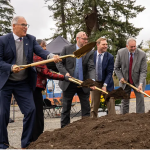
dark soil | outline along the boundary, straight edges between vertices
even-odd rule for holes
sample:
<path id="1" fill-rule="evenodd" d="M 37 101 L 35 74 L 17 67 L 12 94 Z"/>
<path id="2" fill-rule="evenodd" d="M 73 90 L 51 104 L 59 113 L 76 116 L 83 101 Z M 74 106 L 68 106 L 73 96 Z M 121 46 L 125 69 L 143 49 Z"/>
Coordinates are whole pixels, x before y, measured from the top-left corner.
<path id="1" fill-rule="evenodd" d="M 120 87 L 121 88 L 119 88 L 115 90 L 110 91 L 112 92 L 108 92 L 108 94 L 103 94 L 105 95 L 104 98 L 105 96 L 105 101 L 107 101 L 111 98 L 109 97 L 114 97 L 114 99 L 129 99 L 130 98 L 129 95 L 126 94 L 124 90 Z M 97 82 L 92 80 L 92 79 L 88 79 L 84 81 L 83 82 L 81 85 L 83 87 L 87 87 L 96 86 L 101 89 L 103 85 L 103 83 L 101 82 Z"/>
<path id="2" fill-rule="evenodd" d="M 130 99 L 130 96 L 127 94 L 125 92 L 122 88 L 123 87 L 119 87 L 119 88 L 110 92 L 107 92 L 109 93 L 105 95 L 105 101 L 108 101 L 110 97 L 114 97 L 114 99 Z"/>
<path id="3" fill-rule="evenodd" d="M 139 114 L 131 113 L 133 114 L 119 115 L 109 116 L 109 115 L 94 119 L 87 117 L 72 123 L 65 127 L 61 129 L 57 129 L 53 131 L 47 131 L 42 134 L 39 138 L 38 140 L 33 143 L 30 144 L 28 148 L 33 149 L 149 149 L 150 147 L 150 113 L 143 114 Z"/>

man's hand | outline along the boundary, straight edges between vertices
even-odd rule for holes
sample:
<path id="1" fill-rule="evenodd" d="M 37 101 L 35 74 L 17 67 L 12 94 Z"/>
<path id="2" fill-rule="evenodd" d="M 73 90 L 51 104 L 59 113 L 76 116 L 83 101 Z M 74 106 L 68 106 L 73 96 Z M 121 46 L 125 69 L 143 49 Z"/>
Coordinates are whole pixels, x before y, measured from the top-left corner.
<path id="1" fill-rule="evenodd" d="M 71 77 L 69 73 L 66 73 L 65 77 L 66 76 L 67 76 Z"/>
<path id="2" fill-rule="evenodd" d="M 69 75 L 65 75 L 64 78 L 66 81 L 71 81 L 68 79 L 72 77 Z M 69 74 L 69 73 L 68 72 L 68 74 Z"/>
<path id="3" fill-rule="evenodd" d="M 138 93 L 140 91 L 142 91 L 142 85 L 141 83 L 138 87 L 138 91 L 137 89 Z"/>
<path id="4" fill-rule="evenodd" d="M 107 92 L 107 90 L 105 86 L 103 86 L 102 89 L 103 91 Z"/>
<path id="5" fill-rule="evenodd" d="M 120 82 L 123 83 L 125 83 L 126 82 L 124 78 L 121 78 Z"/>
<path id="6" fill-rule="evenodd" d="M 61 59 L 60 59 L 58 55 L 54 55 L 53 58 L 55 63 L 57 63 L 63 60 Z"/>
<path id="7" fill-rule="evenodd" d="M 97 86 L 94 86 L 90 87 L 90 89 L 95 90 L 95 87 Z"/>
<path id="8" fill-rule="evenodd" d="M 13 73 L 17 73 L 21 71 L 21 68 L 19 66 L 15 65 L 13 65 L 12 69 Z"/>

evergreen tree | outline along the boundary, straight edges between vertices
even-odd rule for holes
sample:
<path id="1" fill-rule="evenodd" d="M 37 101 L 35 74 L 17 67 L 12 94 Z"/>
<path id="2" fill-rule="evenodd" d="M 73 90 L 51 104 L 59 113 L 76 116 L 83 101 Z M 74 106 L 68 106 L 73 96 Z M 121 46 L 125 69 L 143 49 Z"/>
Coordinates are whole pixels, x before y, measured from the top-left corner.
<path id="1" fill-rule="evenodd" d="M 53 12 L 53 16 L 56 22 L 57 29 L 55 35 L 62 35 L 65 33 L 67 38 L 71 43 L 75 42 L 75 36 L 77 32 L 82 31 L 86 31 L 85 16 L 90 13 L 94 12 L 96 15 L 96 22 L 94 27 L 91 33 L 90 40 L 94 41 L 100 37 L 106 37 L 110 46 L 109 47 L 109 52 L 110 52 L 115 56 L 118 49 L 125 47 L 127 38 L 131 37 L 129 36 L 135 37 L 138 35 L 142 28 L 136 28 L 133 24 L 129 22 L 129 20 L 136 17 L 138 13 L 142 12 L 145 8 L 139 5 L 140 6 L 135 6 L 135 0 L 53 0 L 54 4 L 50 7 Z M 60 21 L 60 18 L 62 18 L 62 13 L 60 10 L 61 6 L 64 7 L 63 11 L 65 19 L 64 22 Z M 64 2 L 62 6 L 62 1 Z M 44 0 L 47 1 L 49 0 Z M 63 29 L 65 28 L 66 30 Z"/>
<path id="2" fill-rule="evenodd" d="M 13 17 L 14 12 L 14 8 L 10 5 L 10 0 L 0 0 L 0 36 L 1 36 L 7 33 L 11 32 L 11 21 Z"/>

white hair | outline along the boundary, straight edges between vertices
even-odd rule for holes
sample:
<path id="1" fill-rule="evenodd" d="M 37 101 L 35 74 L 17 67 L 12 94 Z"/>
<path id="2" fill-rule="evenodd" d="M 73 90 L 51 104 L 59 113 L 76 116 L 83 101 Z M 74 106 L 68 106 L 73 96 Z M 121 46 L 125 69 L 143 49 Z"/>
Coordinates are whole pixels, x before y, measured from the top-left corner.
<path id="1" fill-rule="evenodd" d="M 128 45 L 130 41 L 135 41 L 136 43 L 136 39 L 132 37 L 131 37 L 127 39 L 126 44 L 127 45 Z"/>
<path id="2" fill-rule="evenodd" d="M 17 24 L 17 23 L 20 17 L 21 18 L 25 18 L 22 16 L 17 16 L 13 18 L 11 24 L 13 27 L 13 24 Z"/>

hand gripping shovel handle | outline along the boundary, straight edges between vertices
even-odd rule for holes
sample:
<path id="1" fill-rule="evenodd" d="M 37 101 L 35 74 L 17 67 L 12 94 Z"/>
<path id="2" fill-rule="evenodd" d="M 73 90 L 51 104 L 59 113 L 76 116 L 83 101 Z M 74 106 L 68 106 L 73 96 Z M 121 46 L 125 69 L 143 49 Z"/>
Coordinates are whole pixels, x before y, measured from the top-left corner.
<path id="1" fill-rule="evenodd" d="M 90 51 L 91 51 L 94 46 L 95 48 L 96 42 L 92 42 L 87 44 L 86 45 L 79 49 L 74 52 L 73 53 L 73 54 L 62 56 L 58 57 L 61 59 L 69 57 L 73 57 L 78 58 L 78 59 L 86 54 Z M 45 60 L 33 63 L 26 65 L 22 65 L 18 66 L 22 68 L 20 69 L 23 70 L 29 67 L 31 67 L 44 64 L 52 62 L 54 62 L 54 61 L 53 57 L 52 59 Z"/>
<path id="2" fill-rule="evenodd" d="M 69 80 L 80 85 L 82 85 L 80 84 L 84 82 L 83 81 L 73 78 L 69 78 Z M 95 89 L 100 91 L 106 94 L 107 94 L 109 93 L 95 86 Z"/>
<path id="3" fill-rule="evenodd" d="M 22 65 L 18 66 L 22 69 L 20 70 L 23 70 L 27 68 L 35 66 L 44 64 L 52 62 L 54 62 L 54 58 L 46 60 L 45 60 L 33 63 L 26 65 Z M 70 57 L 75 57 L 75 55 L 71 54 L 73 55 L 69 55 L 61 56 L 58 58 L 62 59 Z"/>
<path id="4" fill-rule="evenodd" d="M 123 82 L 126 84 L 133 88 L 133 89 L 138 90 L 139 90 L 139 89 L 127 82 Z M 150 96 L 144 92 L 140 90 L 139 92 L 145 95 L 150 98 Z"/>
<path id="5" fill-rule="evenodd" d="M 70 80 L 69 81 L 73 82 L 79 85 L 80 85 L 84 82 L 73 77 L 72 77 L 68 79 Z M 97 87 L 95 87 L 95 89 L 100 91 L 106 94 L 107 94 L 109 93 Z M 59 74 L 61 74 L 54 71 L 52 71 L 54 73 Z"/>

